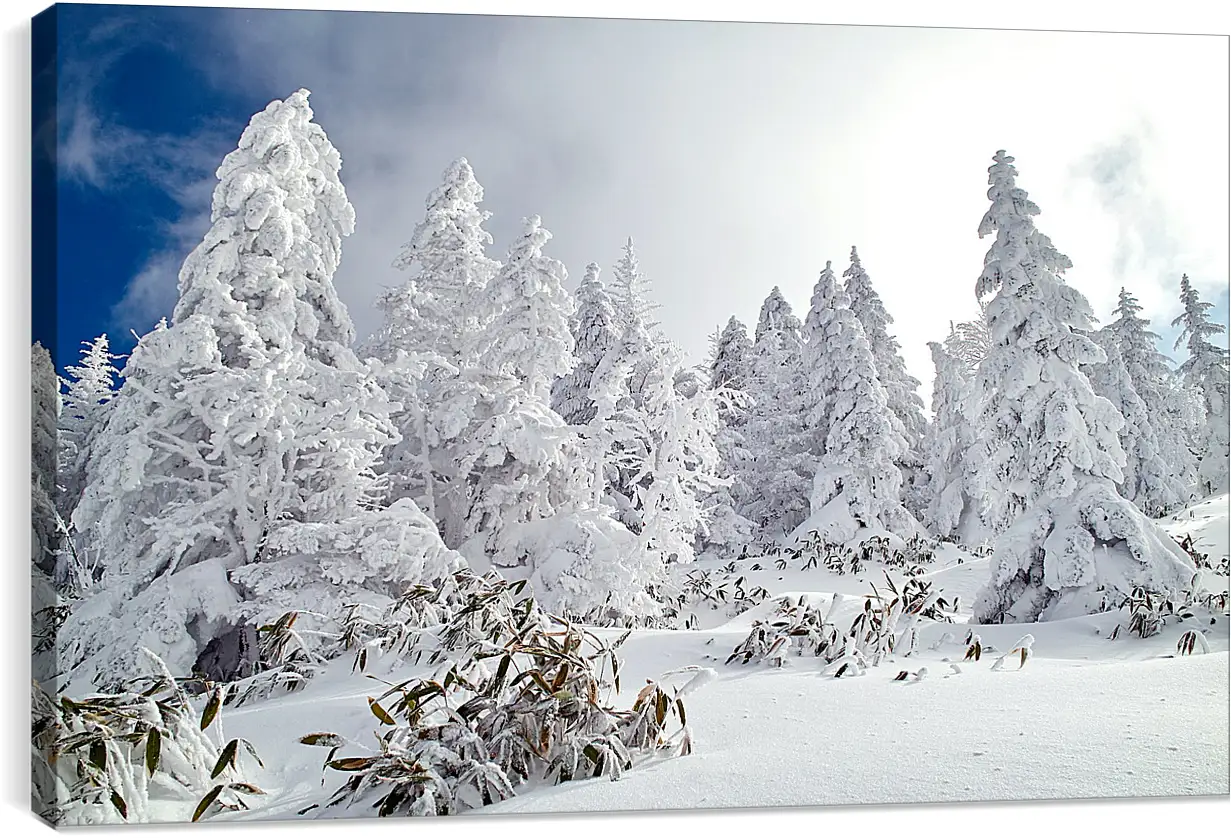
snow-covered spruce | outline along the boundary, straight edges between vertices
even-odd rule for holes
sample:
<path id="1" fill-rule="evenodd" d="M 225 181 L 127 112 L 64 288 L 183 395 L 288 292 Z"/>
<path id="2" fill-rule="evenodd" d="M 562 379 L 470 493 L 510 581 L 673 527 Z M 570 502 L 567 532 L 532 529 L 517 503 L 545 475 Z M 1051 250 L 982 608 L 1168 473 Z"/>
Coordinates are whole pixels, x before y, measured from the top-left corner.
<path id="1" fill-rule="evenodd" d="M 924 470 L 929 476 L 927 505 L 924 513 L 927 526 L 935 536 L 966 541 L 977 524 L 977 499 L 973 491 L 974 479 L 970 454 L 976 446 L 976 427 L 971 417 L 970 398 L 973 380 L 964 363 L 949 353 L 942 344 L 931 342 L 929 346 L 935 367 L 932 402 L 933 419 L 929 426 L 925 448 Z"/>
<path id="2" fill-rule="evenodd" d="M 794 533 L 799 540 L 814 529 L 827 544 L 845 544 L 865 529 L 885 529 L 905 539 L 917 534 L 920 526 L 902 503 L 902 474 L 898 466 L 908 445 L 887 407 L 885 391 L 879 381 L 874 357 L 859 320 L 849 306 L 849 298 L 827 262 L 817 281 L 804 328 L 807 336 L 804 353 L 810 391 L 817 400 L 809 418 L 814 436 L 813 450 L 820 452 L 811 495 L 811 515 Z"/>
<path id="3" fill-rule="evenodd" d="M 986 519 L 998 532 L 990 577 L 973 608 L 979 622 L 1027 622 L 1095 612 L 1106 592 L 1125 594 L 1138 584 L 1152 590 L 1177 590 L 1190 583 L 1194 567 L 1177 545 L 1116 490 L 1125 460 L 1117 435 L 1124 421 L 1111 403 L 1095 394 L 1079 366 L 1106 362 L 1105 353 L 1081 331 L 1090 329 L 1093 314 L 1085 297 L 1058 277 L 1071 263 L 1032 223 L 1039 209 L 1016 183 L 1012 157 L 999 150 L 989 171 L 991 205 L 979 226 L 979 236 L 996 235 L 975 290 L 979 297 L 995 294 L 987 306 L 992 342 L 977 379 L 984 396 L 981 418 L 985 450 L 978 488 L 986 500 Z"/>
<path id="4" fill-rule="evenodd" d="M 83 549 L 103 557 L 105 572 L 100 590 L 75 610 L 62 631 L 61 656 L 74 684 L 106 686 L 132 674 L 138 647 L 147 646 L 177 674 L 188 674 L 210 641 L 230 637 L 241 623 L 272 620 L 293 607 L 328 613 L 351 600 L 380 601 L 406 584 L 447 572 L 458 560 L 441 542 L 434 527 L 409 500 L 381 510 L 382 487 L 373 470 L 385 448 L 399 439 L 389 417 L 392 405 L 352 352 L 353 325 L 332 284 L 344 237 L 354 229 L 354 213 L 338 176 L 341 157 L 312 117 L 307 91 L 301 90 L 256 114 L 218 170 L 210 232 L 184 263 L 172 326 L 161 326 L 140 340 L 123 372 L 124 382 L 89 461 L 89 485 L 73 516 Z"/>
<path id="5" fill-rule="evenodd" d="M 1185 344 L 1189 356 L 1179 371 L 1190 387 L 1200 393 L 1204 400 L 1205 420 L 1198 442 L 1201 453 L 1199 480 L 1200 490 L 1207 495 L 1227 492 L 1231 483 L 1229 475 L 1231 451 L 1231 392 L 1229 385 L 1228 350 L 1213 345 L 1208 338 L 1226 331 L 1224 325 L 1210 321 L 1207 312 L 1214 304 L 1202 301 L 1185 273 L 1181 280 L 1181 300 L 1185 311 L 1171 323 L 1182 328 L 1176 342 L 1176 349 Z"/>
<path id="6" fill-rule="evenodd" d="M 115 394 L 117 371 L 114 362 L 118 356 L 111 354 L 108 336 L 103 334 L 91 341 L 84 341 L 79 364 L 65 368 L 69 377 L 64 380 L 63 408 L 59 425 L 60 454 L 59 477 L 60 494 L 58 504 L 62 516 L 68 521 L 84 488 L 90 443 L 95 432 L 105 418 L 108 404 Z"/>
<path id="7" fill-rule="evenodd" d="M 1115 335 L 1104 329 L 1091 334 L 1092 338 L 1106 354 L 1106 362 L 1083 366 L 1082 371 L 1087 374 L 1094 392 L 1110 401 L 1125 420 L 1119 434 L 1121 447 L 1125 455 L 1123 479 L 1118 485 L 1121 495 L 1134 503 L 1149 517 L 1158 518 L 1173 510 L 1187 500 L 1185 487 L 1160 453 L 1159 444 L 1148 409 L 1136 390 L 1122 356 Z"/>
<path id="8" fill-rule="evenodd" d="M 710 367 L 710 386 L 715 389 L 726 388 L 743 391 L 746 385 L 749 372 L 748 365 L 752 344 L 745 325 L 735 317 L 731 317 L 717 338 Z"/>
<path id="9" fill-rule="evenodd" d="M 901 432 L 907 444 L 907 451 L 902 455 L 899 465 L 910 473 L 903 476 L 909 482 L 923 461 L 922 447 L 928 424 L 923 411 L 924 406 L 919 390 L 921 382 L 908 373 L 899 342 L 888 331 L 894 321 L 887 311 L 862 264 L 856 248 L 852 246 L 849 266 L 843 274 L 846 293 L 850 300 L 850 309 L 860 321 L 872 352 L 879 380 L 885 392 L 887 406 L 893 416 L 901 425 Z"/>
<path id="10" fill-rule="evenodd" d="M 617 325 L 613 301 L 599 277 L 600 269 L 596 263 L 590 263 L 575 296 L 575 312 L 569 322 L 569 330 L 574 340 L 575 365 L 569 372 L 554 383 L 552 389 L 552 407 L 568 424 L 583 425 L 593 420 L 596 410 L 590 391 L 598 365 L 621 338 Z"/>
<path id="11" fill-rule="evenodd" d="M 428 195 L 424 216 L 392 265 L 411 274 L 403 284 L 383 293 L 375 303 L 383 315 L 382 323 L 361 350 L 376 361 L 378 383 L 400 407 L 392 415 L 402 439 L 386 452 L 382 473 L 388 480 L 391 499 L 411 498 L 438 526 L 451 544 L 456 542 L 448 526 L 460 519 L 449 503 L 459 494 L 464 476 L 457 471 L 457 447 L 469 428 L 480 397 L 477 381 L 463 373 L 476 365 L 475 341 L 482 327 L 478 297 L 499 268 L 499 263 L 486 255 L 485 248 L 493 239 L 482 226 L 491 214 L 478 208 L 484 193 L 465 157 L 458 158 L 442 173 L 442 182 Z"/>
<path id="12" fill-rule="evenodd" d="M 750 494 L 747 484 L 748 466 L 752 455 L 747 446 L 745 431 L 747 412 L 751 403 L 747 393 L 750 372 L 749 368 L 752 345 L 744 324 L 732 316 L 723 330 L 714 336 L 712 356 L 708 364 L 709 385 L 717 399 L 718 425 L 714 440 L 718 455 L 718 472 L 726 477 L 728 483 L 715 489 L 710 498 L 710 522 L 703 548 L 722 554 L 735 554 L 754 537 L 755 525 L 740 512 L 748 506 Z"/>
<path id="13" fill-rule="evenodd" d="M 1135 296 L 1122 287 L 1114 314 L 1117 319 L 1107 325 L 1104 330 L 1115 339 L 1130 381 L 1144 407 L 1145 415 L 1155 436 L 1158 453 L 1166 463 L 1176 485 L 1157 487 L 1148 502 L 1164 504 L 1166 512 L 1191 499 L 1191 487 L 1196 481 L 1197 462 L 1192 453 L 1190 444 L 1198 434 L 1200 407 L 1194 403 L 1194 394 L 1185 392 L 1167 357 L 1158 350 L 1159 335 L 1149 330 L 1150 320 L 1141 317 L 1142 308 Z M 1135 501 L 1136 493 L 1124 495 Z M 1126 475 L 1126 482 L 1133 479 L 1131 475 Z"/>
<path id="14" fill-rule="evenodd" d="M 33 565 L 49 577 L 53 572 L 60 538 L 56 520 L 57 426 L 61 413 L 60 388 L 51 356 L 48 350 L 36 342 L 31 349 L 31 557 Z"/>
<path id="15" fill-rule="evenodd" d="M 746 390 L 750 402 L 743 428 L 745 446 L 748 452 L 739 476 L 746 487 L 746 500 L 739 512 L 754 523 L 762 535 L 772 538 L 782 536 L 794 530 L 808 516 L 808 496 L 816 466 L 808 431 L 808 410 L 813 400 L 805 376 L 802 353 L 801 323 L 776 285 L 761 306 L 755 339 L 748 355 Z"/>

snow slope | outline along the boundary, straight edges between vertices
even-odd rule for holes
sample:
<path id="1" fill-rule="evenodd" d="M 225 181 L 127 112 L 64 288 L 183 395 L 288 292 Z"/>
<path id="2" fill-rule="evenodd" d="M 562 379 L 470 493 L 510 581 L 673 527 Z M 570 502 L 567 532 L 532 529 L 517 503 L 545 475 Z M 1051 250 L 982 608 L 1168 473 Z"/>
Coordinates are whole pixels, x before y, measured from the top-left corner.
<path id="1" fill-rule="evenodd" d="M 1178 658 L 1175 641 L 1193 619 L 1146 640 L 1128 634 L 1126 611 L 1027 626 L 968 626 L 969 606 L 988 571 L 987 562 L 946 546 L 925 578 L 964 603 L 956 624 L 925 623 L 915 653 L 889 660 L 857 677 L 833 679 L 817 658 L 791 658 L 784 667 L 725 665 L 725 659 L 779 594 L 845 595 L 833 620 L 844 628 L 883 571 L 874 567 L 856 577 L 820 570 L 776 569 L 772 556 L 739 561 L 745 587 L 765 586 L 772 598 L 733 618 L 704 613 L 698 631 L 636 631 L 623 646 L 623 694 L 616 703 L 626 706 L 647 677 L 690 664 L 712 667 L 718 676 L 686 700 L 695 749 L 691 756 L 648 760 L 617 782 L 601 779 L 533 789 L 471 815 L 656 809 L 1229 794 L 1228 616 L 1199 619 L 1210 653 Z M 346 776 L 321 770 L 324 750 L 296 743 L 306 733 L 329 730 L 357 741 L 338 755 L 362 755 L 377 725 L 364 698 L 382 693 L 382 683 L 352 672 L 345 658 L 297 693 L 223 711 L 225 734 L 252 740 L 269 767 L 250 778 L 271 793 L 240 820 L 288 818 L 341 785 Z M 1227 499 L 1224 495 L 1163 523 L 1176 535 L 1190 532 L 1214 561 L 1227 545 Z M 1015 654 L 996 672 L 992 663 L 1028 631 L 1034 636 L 1033 655 L 1021 669 Z M 979 662 L 964 662 L 966 632 L 972 628 L 981 636 L 985 651 Z M 386 681 L 427 673 L 425 666 L 368 670 Z M 305 817 L 366 817 L 371 809 L 316 809 Z M 166 819 L 187 817 L 187 813 L 167 810 Z M 903 669 L 913 674 L 905 681 L 892 680 Z"/>

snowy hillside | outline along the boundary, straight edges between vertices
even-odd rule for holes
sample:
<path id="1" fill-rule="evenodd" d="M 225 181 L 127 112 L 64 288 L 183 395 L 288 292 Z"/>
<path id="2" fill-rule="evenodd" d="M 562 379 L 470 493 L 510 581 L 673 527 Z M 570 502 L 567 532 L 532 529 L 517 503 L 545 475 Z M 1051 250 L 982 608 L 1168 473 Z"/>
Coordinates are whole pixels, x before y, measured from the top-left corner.
<path id="1" fill-rule="evenodd" d="M 924 621 L 913 654 L 890 656 L 858 677 L 831 677 L 835 667 L 809 657 L 788 657 L 784 665 L 724 663 L 755 621 L 769 615 L 778 597 L 804 595 L 827 605 L 837 593 L 847 597 L 832 616 L 840 626 L 862 608 L 862 595 L 885 576 L 878 563 L 853 576 L 819 568 L 777 570 L 772 556 L 739 560 L 744 588 L 766 587 L 768 599 L 729 620 L 711 610 L 699 630 L 635 630 L 622 647 L 622 693 L 613 703 L 628 704 L 647 678 L 694 664 L 713 669 L 716 675 L 686 699 L 695 752 L 685 757 L 651 757 L 617 782 L 603 778 L 521 790 L 510 800 L 476 810 L 474 814 L 791 805 L 1226 794 L 1228 790 L 1228 618 L 1225 609 L 1213 616 L 1168 622 L 1161 633 L 1145 639 L 1127 633 L 1127 610 L 1032 625 L 974 626 L 963 603 L 951 623 Z M 338 756 L 363 756 L 380 727 L 367 702 L 393 682 L 433 672 L 432 666 L 369 666 L 367 674 L 351 672 L 353 660 L 344 657 L 295 693 L 222 710 L 224 736 L 250 740 L 267 766 L 244 775 L 269 793 L 248 801 L 254 811 L 218 814 L 215 819 L 282 819 L 323 801 L 348 778 L 341 771 L 322 771 L 322 749 L 298 743 L 305 734 L 327 730 L 351 741 Z M 1164 522 L 1175 536 L 1190 534 L 1214 561 L 1227 552 L 1228 498 L 1221 495 Z M 987 561 L 946 546 L 920 578 L 968 604 L 987 574 Z M 1201 630 L 1209 652 L 1178 656 L 1176 642 L 1189 625 Z M 367 817 L 374 811 L 363 803 L 307 812 L 304 817 Z M 993 664 L 1028 632 L 1035 638 L 1025 666 L 1014 653 L 997 669 Z M 187 819 L 193 802 L 163 805 L 157 820 Z M 983 640 L 980 660 L 965 660 L 970 630 Z M 706 562 L 693 569 L 722 575 L 721 562 Z M 1213 574 L 1206 583 L 1226 589 L 1227 577 Z M 600 628 L 598 635 L 612 638 L 623 632 Z"/>

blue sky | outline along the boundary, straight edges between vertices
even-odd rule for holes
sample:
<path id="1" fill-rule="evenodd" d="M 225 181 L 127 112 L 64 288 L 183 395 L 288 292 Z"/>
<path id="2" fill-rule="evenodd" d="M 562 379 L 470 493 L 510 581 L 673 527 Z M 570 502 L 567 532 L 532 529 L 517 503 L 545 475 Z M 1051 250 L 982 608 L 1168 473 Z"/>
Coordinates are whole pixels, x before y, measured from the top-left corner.
<path id="1" fill-rule="evenodd" d="M 71 363 L 81 342 L 107 330 L 119 352 L 172 309 L 178 266 L 206 229 L 214 170 L 254 112 L 300 87 L 310 88 L 316 116 L 344 157 L 343 177 L 358 217 L 335 282 L 362 335 L 377 325 L 371 302 L 380 288 L 402 280 L 389 265 L 422 213 L 424 199 L 451 158 L 467 156 L 485 188 L 498 259 L 527 214 L 539 214 L 556 237 L 547 250 L 567 264 L 572 288 L 591 259 L 610 272 L 625 236 L 634 236 L 666 329 L 699 363 L 709 334 L 732 314 L 750 323 L 769 288 L 779 284 L 801 316 L 826 259 L 843 268 L 853 243 L 895 318 L 909 366 L 930 390 L 927 341 L 943 338 L 949 321 L 974 314 L 973 287 L 987 246 L 974 232 L 986 204 L 986 170 L 997 147 L 1017 156 L 1021 184 L 1044 210 L 1038 224 L 1077 265 L 1069 276 L 1105 318 L 1121 283 L 1137 292 L 1167 338 L 1180 271 L 1188 271 L 1227 322 L 1227 39 L 1042 33 L 187 8 L 61 5 L 58 13 L 57 276 L 35 276 L 36 287 L 57 287 L 56 360 Z M 970 71 L 998 63 L 1030 68 L 1017 91 Z"/>

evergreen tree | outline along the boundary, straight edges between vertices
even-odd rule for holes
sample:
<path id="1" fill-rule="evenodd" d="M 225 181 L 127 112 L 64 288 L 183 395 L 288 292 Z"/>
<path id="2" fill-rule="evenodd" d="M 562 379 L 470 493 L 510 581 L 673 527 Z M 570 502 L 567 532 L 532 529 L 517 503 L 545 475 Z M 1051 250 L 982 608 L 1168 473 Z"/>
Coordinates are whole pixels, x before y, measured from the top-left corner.
<path id="1" fill-rule="evenodd" d="M 749 353 L 747 387 L 749 406 L 743 428 L 747 457 L 739 479 L 746 488 L 746 504 L 738 511 L 770 537 L 787 535 L 808 516 L 808 498 L 816 463 L 809 435 L 808 409 L 812 392 L 805 378 L 799 320 L 776 286 L 763 303 L 756 332 L 757 336 Z"/>
<path id="2" fill-rule="evenodd" d="M 820 454 L 811 494 L 811 514 L 798 536 L 815 529 L 826 543 L 843 544 L 857 537 L 861 529 L 886 529 L 904 538 L 917 534 L 917 523 L 902 505 L 902 474 L 898 465 L 908 446 L 888 407 L 886 394 L 878 376 L 874 356 L 859 319 L 851 309 L 849 296 L 835 278 L 829 262 L 816 283 L 805 325 L 807 340 L 804 353 L 810 388 L 817 401 L 810 418 Z"/>
<path id="3" fill-rule="evenodd" d="M 104 333 L 92 341 L 83 342 L 82 358 L 78 365 L 67 367 L 68 378 L 63 381 L 65 389 L 59 427 L 61 449 L 60 464 L 60 512 L 65 521 L 69 519 L 85 486 L 85 472 L 91 438 L 105 417 L 107 405 L 115 394 L 116 377 L 117 371 L 113 361 L 118 357 L 110 353 L 108 336 Z"/>
<path id="4" fill-rule="evenodd" d="M 640 359 L 633 368 L 630 380 L 630 395 L 638 408 L 643 405 L 647 392 L 656 387 L 665 374 L 666 356 L 673 348 L 652 318 L 659 305 L 649 298 L 649 281 L 641 271 L 632 240 L 630 237 L 624 246 L 622 259 L 615 265 L 610 292 L 615 306 L 616 320 L 622 340 L 626 343 L 633 356 Z"/>
<path id="5" fill-rule="evenodd" d="M 510 554 L 504 532 L 509 526 L 550 518 L 574 496 L 589 494 L 585 484 L 592 472 L 577 461 L 577 436 L 550 407 L 550 384 L 574 364 L 567 322 L 573 303 L 562 291 L 567 272 L 560 261 L 544 256 L 541 249 L 551 237 L 537 216 L 526 219 L 524 234 L 513 243 L 503 265 L 488 285 L 483 299 L 488 311 L 485 329 L 476 342 L 478 366 L 462 375 L 477 386 L 478 399 L 465 432 L 459 436 L 455 452 L 459 478 L 452 507 L 457 519 L 446 522 L 446 532 L 453 532 L 459 544 L 478 539 L 469 549 L 480 549 L 501 564 L 534 564 L 535 556 L 519 551 Z"/>
<path id="6" fill-rule="evenodd" d="M 1191 387 L 1203 395 L 1206 417 L 1200 440 L 1201 455 L 1199 482 L 1201 491 L 1207 495 L 1227 492 L 1229 488 L 1229 432 L 1231 403 L 1228 381 L 1228 351 L 1212 344 L 1208 338 L 1226 331 L 1225 326 L 1210 321 L 1206 312 L 1214 305 L 1202 301 L 1185 273 L 1181 280 L 1181 301 L 1185 310 L 1171 324 L 1182 328 L 1174 348 L 1186 345 L 1188 357 L 1179 370 Z"/>
<path id="7" fill-rule="evenodd" d="M 973 456 L 977 443 L 976 428 L 970 417 L 973 377 L 963 361 L 949 353 L 944 345 L 932 341 L 929 345 L 935 367 L 932 402 L 933 419 L 929 427 L 924 468 L 930 479 L 925 521 L 932 532 L 939 537 L 967 540 L 977 507 L 973 489 Z"/>
<path id="8" fill-rule="evenodd" d="M 717 340 L 710 368 L 710 386 L 715 389 L 724 388 L 742 391 L 746 385 L 748 357 L 752 347 L 745 325 L 734 317 L 731 317 Z"/>
<path id="9" fill-rule="evenodd" d="M 162 657 L 176 674 L 189 674 L 211 643 L 233 644 L 240 668 L 255 652 L 242 626 L 300 609 L 329 614 L 349 602 L 385 603 L 418 580 L 431 581 L 456 565 L 430 521 L 408 500 L 382 509 L 382 488 L 373 470 L 384 448 L 397 440 L 388 400 L 350 349 L 354 329 L 332 283 L 344 237 L 354 230 L 354 214 L 338 175 L 341 157 L 313 118 L 304 89 L 256 114 L 218 170 L 210 230 L 184 263 L 172 323 L 141 338 L 123 372 L 124 381 L 89 461 L 89 484 L 73 516 L 83 544 L 98 551 L 104 570 L 100 591 L 77 607 L 62 631 L 61 657 L 79 681 L 106 687 L 133 675 L 140 645 Z"/>
<path id="10" fill-rule="evenodd" d="M 1114 334 L 1105 328 L 1089 336 L 1104 350 L 1107 361 L 1084 366 L 1081 370 L 1087 374 L 1094 392 L 1110 401 L 1125 420 L 1119 434 L 1120 443 L 1125 455 L 1123 479 L 1117 486 L 1123 497 L 1134 502 L 1147 516 L 1158 518 L 1181 506 L 1188 499 L 1184 485 L 1173 473 L 1162 456 L 1149 411 L 1137 392 L 1119 349 L 1119 343 Z"/>
<path id="11" fill-rule="evenodd" d="M 1084 332 L 1094 319 L 1088 301 L 1059 277 L 1072 264 L 1033 224 L 1039 209 L 1016 184 L 1012 157 L 999 150 L 989 171 L 991 206 L 980 224 L 979 235 L 996 235 L 975 290 L 979 298 L 994 294 L 987 308 L 992 343 L 977 377 L 983 396 L 981 417 L 984 454 L 977 493 L 986 498 L 985 513 L 996 538 L 991 577 L 975 602 L 975 618 L 981 622 L 1029 622 L 1097 611 L 1106 596 L 1127 595 L 1133 586 L 1175 590 L 1191 581 L 1193 566 L 1178 546 L 1117 491 L 1125 460 L 1118 436 L 1124 420 L 1109 401 L 1095 394 L 1079 365 L 1105 363 L 1106 355 Z"/>
<path id="12" fill-rule="evenodd" d="M 1196 431 L 1191 420 L 1185 421 L 1183 411 L 1187 401 L 1178 392 L 1180 383 L 1176 378 L 1169 361 L 1157 348 L 1159 336 L 1148 328 L 1150 321 L 1140 316 L 1142 308 L 1134 296 L 1122 287 L 1115 313 L 1118 318 L 1104 328 L 1115 339 L 1133 387 L 1143 404 L 1157 439 L 1158 452 L 1184 487 L 1192 486 L 1196 479 L 1196 460 L 1192 453 L 1189 439 Z M 1186 488 L 1180 488 L 1176 504 L 1186 500 L 1189 493 Z"/>
<path id="13" fill-rule="evenodd" d="M 908 469 L 916 469 L 922 464 L 922 444 L 927 426 L 922 398 L 918 395 L 921 382 L 908 373 L 898 340 L 889 333 L 889 327 L 895 321 L 888 313 L 862 265 L 856 248 L 852 246 L 850 267 L 844 272 L 846 293 L 850 300 L 850 308 L 859 320 L 872 351 L 878 376 L 885 391 L 888 407 L 901 425 L 901 432 L 907 442 L 907 451 L 899 465 Z"/>
<path id="14" fill-rule="evenodd" d="M 478 208 L 484 192 L 465 158 L 458 158 L 443 172 L 441 184 L 428 195 L 424 216 L 393 265 L 411 274 L 403 284 L 382 294 L 376 304 L 383 314 L 382 324 L 365 345 L 364 352 L 374 358 L 379 383 L 400 407 L 392 416 L 402 440 L 386 452 L 383 473 L 388 477 L 391 499 L 411 498 L 441 529 L 447 542 L 456 545 L 460 523 L 468 512 L 464 474 L 458 469 L 458 447 L 473 428 L 482 390 L 474 375 L 465 372 L 478 366 L 477 343 L 487 308 L 478 304 L 486 286 L 501 266 L 484 252 L 492 237 L 482 226 L 490 214 Z"/>
<path id="15" fill-rule="evenodd" d="M 563 263 L 542 255 L 542 248 L 553 236 L 542 227 L 540 217 L 536 215 L 523 220 L 524 233 L 513 245 L 499 272 L 487 288 L 484 302 L 490 314 L 485 320 L 485 327 L 477 342 L 479 363 L 487 373 L 511 372 L 533 399 L 549 400 L 551 384 L 574 367 L 573 340 L 567 321 L 574 312 L 574 303 L 564 290 L 567 273 Z"/>
<path id="16" fill-rule="evenodd" d="M 596 263 L 590 263 L 576 294 L 576 310 L 568 325 L 575 342 L 574 354 L 576 362 L 572 370 L 554 383 L 552 390 L 552 407 L 568 424 L 585 425 L 593 419 L 596 410 L 590 391 L 598 365 L 620 338 L 617 328 L 613 303 L 603 283 L 599 278 L 600 268 Z"/>
<path id="17" fill-rule="evenodd" d="M 31 556 L 34 567 L 49 577 L 54 572 L 60 536 L 56 518 L 57 426 L 62 410 L 59 384 L 52 359 L 48 350 L 37 342 L 31 348 L 31 517 L 32 529 Z"/>

